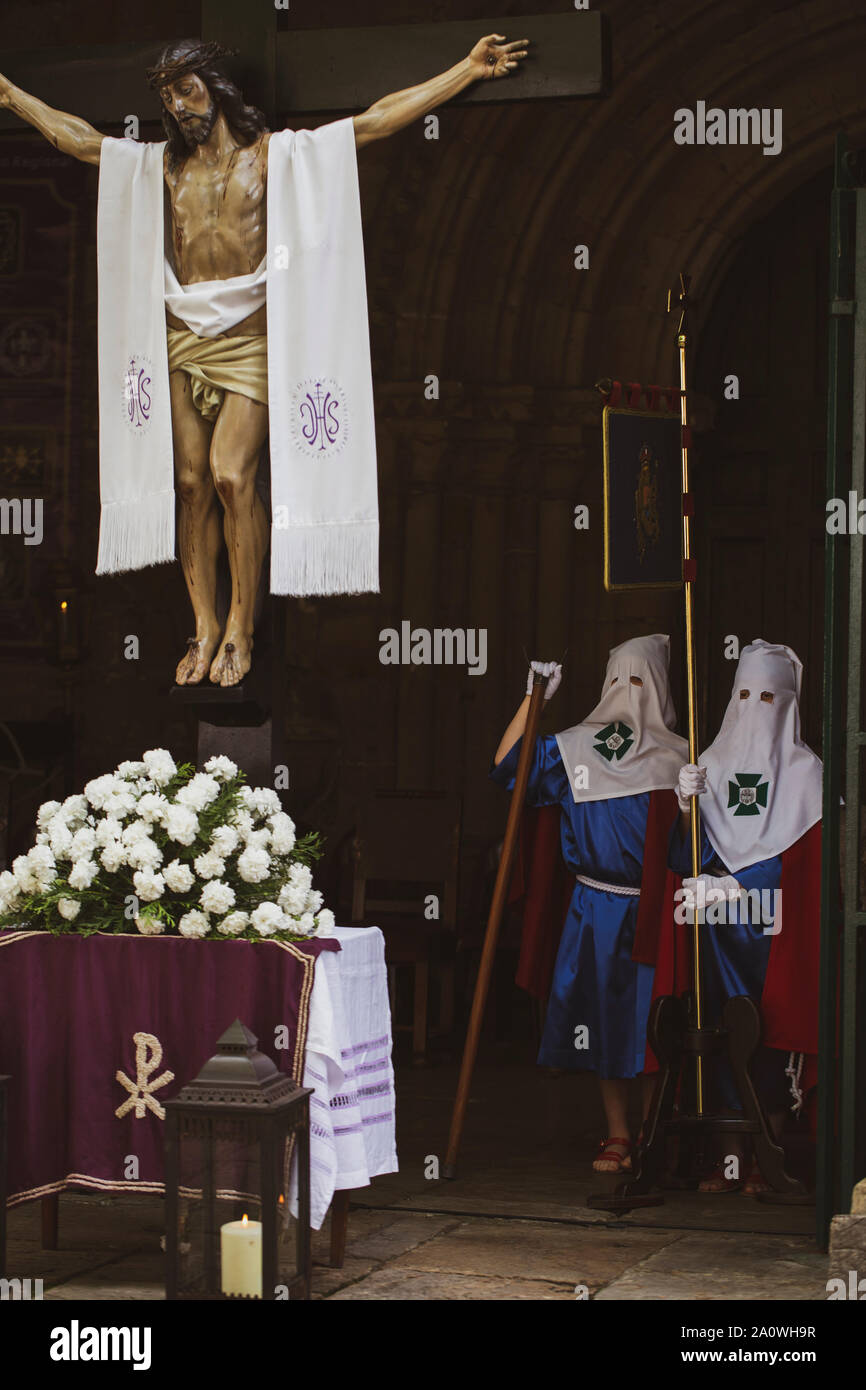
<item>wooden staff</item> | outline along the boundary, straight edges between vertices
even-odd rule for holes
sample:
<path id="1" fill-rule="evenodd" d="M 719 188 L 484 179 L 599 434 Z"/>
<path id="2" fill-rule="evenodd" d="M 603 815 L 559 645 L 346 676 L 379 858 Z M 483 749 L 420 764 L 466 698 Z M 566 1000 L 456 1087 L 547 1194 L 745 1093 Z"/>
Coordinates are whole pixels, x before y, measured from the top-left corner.
<path id="1" fill-rule="evenodd" d="M 453 1111 L 443 1177 L 453 1179 L 456 1175 L 456 1165 L 492 971 L 499 932 L 508 890 L 520 823 L 543 703 L 546 678 L 538 672 L 533 672 L 533 687 L 521 747 L 502 848 L 489 913 Z"/>
<path id="2" fill-rule="evenodd" d="M 683 514 L 682 520 L 684 599 L 685 607 L 686 656 L 689 761 L 698 764 L 698 739 L 694 631 L 693 596 L 696 567 L 691 552 L 691 523 L 693 506 L 689 485 L 689 460 L 690 432 L 687 407 L 687 373 L 686 350 L 688 343 L 685 324 L 689 301 L 690 276 L 681 273 L 679 291 L 671 290 L 668 295 L 668 313 L 677 303 L 681 309 L 677 335 L 679 359 Z M 702 1026 L 702 986 L 700 925 L 701 912 L 696 905 L 692 927 L 692 967 L 695 1027 L 700 1030 Z M 699 798 L 694 795 L 691 799 L 691 828 L 692 874 L 696 879 L 701 873 L 701 844 Z M 696 1053 L 696 1114 L 703 1114 L 702 1057 Z"/>

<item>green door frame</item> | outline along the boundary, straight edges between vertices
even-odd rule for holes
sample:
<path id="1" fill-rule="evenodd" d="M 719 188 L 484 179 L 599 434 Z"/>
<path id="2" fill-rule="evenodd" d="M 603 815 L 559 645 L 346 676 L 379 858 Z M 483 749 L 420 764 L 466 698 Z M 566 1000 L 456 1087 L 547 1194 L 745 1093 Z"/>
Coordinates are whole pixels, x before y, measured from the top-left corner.
<path id="1" fill-rule="evenodd" d="M 821 903 L 820 1026 L 816 1216 L 818 1242 L 826 1247 L 831 1216 L 849 1210 L 851 1190 L 866 1169 L 859 1087 L 865 1026 L 858 1027 L 857 1009 L 865 966 L 860 934 L 866 924 L 866 912 L 859 911 L 861 772 L 866 735 L 863 730 L 863 545 L 860 533 L 847 538 L 827 532 L 825 544 L 823 723 L 824 784 Z M 828 417 L 826 485 L 828 499 L 866 496 L 866 188 L 857 186 L 856 162 L 843 134 L 837 135 L 830 234 Z M 840 844 L 844 835 L 843 899 L 839 894 Z M 843 817 L 840 807 L 843 766 L 846 810 Z M 849 547 L 845 574 L 843 538 Z M 847 635 L 842 622 L 847 604 Z"/>

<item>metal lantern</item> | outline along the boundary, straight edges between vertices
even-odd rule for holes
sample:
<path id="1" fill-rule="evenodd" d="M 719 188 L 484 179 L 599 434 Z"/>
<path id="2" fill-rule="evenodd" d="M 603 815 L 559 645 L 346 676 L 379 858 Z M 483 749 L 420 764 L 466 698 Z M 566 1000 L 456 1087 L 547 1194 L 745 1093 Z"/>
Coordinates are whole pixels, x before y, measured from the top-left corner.
<path id="1" fill-rule="evenodd" d="M 218 1041 L 217 1050 L 194 1079 L 165 1105 L 166 1295 L 168 1300 L 252 1298 L 267 1300 L 309 1299 L 311 1271 L 309 1145 L 309 1090 L 297 1085 L 257 1049 L 257 1038 L 237 1019 Z M 297 1146 L 298 1216 L 294 1241 L 289 1237 L 288 1192 L 291 1156 Z"/>

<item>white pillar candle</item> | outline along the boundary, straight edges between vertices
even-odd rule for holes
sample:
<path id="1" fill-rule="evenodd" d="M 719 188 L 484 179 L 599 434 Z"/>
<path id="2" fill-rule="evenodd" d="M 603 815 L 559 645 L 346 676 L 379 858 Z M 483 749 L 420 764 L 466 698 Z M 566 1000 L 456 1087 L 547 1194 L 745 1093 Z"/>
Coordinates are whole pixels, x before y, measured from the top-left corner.
<path id="1" fill-rule="evenodd" d="M 221 1226 L 221 1289 L 224 1294 L 262 1297 L 262 1265 L 261 1261 L 262 1225 L 257 1221 L 249 1221 L 245 1214 L 241 1221 L 232 1221 Z"/>

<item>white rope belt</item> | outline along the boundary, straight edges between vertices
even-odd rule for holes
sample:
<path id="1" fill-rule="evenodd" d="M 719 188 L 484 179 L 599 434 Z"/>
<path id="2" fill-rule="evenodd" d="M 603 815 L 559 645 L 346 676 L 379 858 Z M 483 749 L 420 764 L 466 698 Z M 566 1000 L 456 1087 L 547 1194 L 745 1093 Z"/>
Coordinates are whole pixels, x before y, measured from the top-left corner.
<path id="1" fill-rule="evenodd" d="M 635 887 L 605 883 L 581 874 L 575 874 L 577 882 L 597 890 L 623 896 L 636 897 L 640 895 L 640 889 Z"/>

